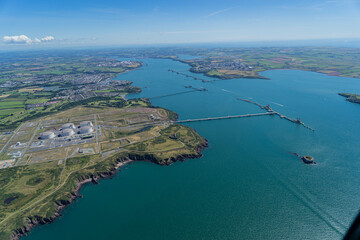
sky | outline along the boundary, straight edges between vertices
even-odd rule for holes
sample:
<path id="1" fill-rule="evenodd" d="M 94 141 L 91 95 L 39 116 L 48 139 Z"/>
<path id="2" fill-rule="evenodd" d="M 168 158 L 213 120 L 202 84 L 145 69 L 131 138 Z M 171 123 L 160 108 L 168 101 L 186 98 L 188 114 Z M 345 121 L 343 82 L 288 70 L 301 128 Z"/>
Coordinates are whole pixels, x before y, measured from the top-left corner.
<path id="1" fill-rule="evenodd" d="M 21 46 L 28 48 L 34 48 L 54 46 L 104 46 L 148 44 L 161 44 L 260 41 L 320 39 L 351 39 L 360 38 L 360 0 L 246 0 L 125 0 L 63 0 L 59 1 L 43 0 L 0 0 L 0 49 L 9 49 Z"/>

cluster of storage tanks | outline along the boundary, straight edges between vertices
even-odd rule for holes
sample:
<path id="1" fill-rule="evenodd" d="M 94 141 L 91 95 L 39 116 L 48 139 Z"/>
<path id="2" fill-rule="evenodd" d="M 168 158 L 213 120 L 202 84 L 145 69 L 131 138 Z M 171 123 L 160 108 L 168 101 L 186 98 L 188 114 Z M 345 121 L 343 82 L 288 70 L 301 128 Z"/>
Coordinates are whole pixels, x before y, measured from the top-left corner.
<path id="1" fill-rule="evenodd" d="M 62 137 L 68 137 L 73 135 L 77 132 L 79 134 L 85 134 L 92 133 L 93 131 L 93 125 L 91 121 L 81 121 L 77 129 L 73 123 L 67 123 L 63 125 L 59 136 Z M 51 139 L 56 137 L 55 133 L 51 131 L 46 131 L 40 134 L 40 139 Z"/>

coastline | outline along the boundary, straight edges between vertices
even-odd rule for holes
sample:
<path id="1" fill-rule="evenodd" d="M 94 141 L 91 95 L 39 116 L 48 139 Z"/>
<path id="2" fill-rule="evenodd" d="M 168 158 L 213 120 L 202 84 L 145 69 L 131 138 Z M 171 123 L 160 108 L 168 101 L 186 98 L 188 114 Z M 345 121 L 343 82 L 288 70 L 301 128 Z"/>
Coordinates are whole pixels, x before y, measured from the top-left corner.
<path id="1" fill-rule="evenodd" d="M 62 216 L 61 212 L 68 206 L 74 202 L 78 198 L 82 198 L 83 196 L 79 194 L 83 186 L 88 183 L 92 183 L 95 185 L 99 184 L 99 180 L 108 178 L 112 178 L 117 172 L 122 170 L 120 168 L 133 162 L 138 161 L 145 161 L 157 164 L 161 166 L 166 165 L 170 165 L 178 161 L 184 161 L 187 159 L 193 159 L 202 157 L 202 151 L 208 147 L 208 142 L 205 138 L 203 143 L 196 146 L 196 150 L 197 154 L 188 154 L 180 155 L 170 158 L 169 164 L 159 164 L 151 154 L 133 154 L 129 153 L 127 157 L 120 158 L 115 161 L 117 161 L 109 171 L 105 172 L 99 172 L 95 174 L 88 177 L 82 177 L 82 180 L 78 181 L 75 188 L 70 195 L 68 200 L 63 200 L 58 202 L 54 202 L 56 205 L 56 207 L 54 215 L 48 218 L 44 218 L 39 216 L 35 216 L 27 217 L 29 220 L 28 224 L 14 231 L 11 237 L 11 240 L 19 240 L 21 237 L 26 236 L 31 232 L 31 230 L 37 226 L 42 225 L 49 224 L 55 221 L 57 218 Z"/>
<path id="2" fill-rule="evenodd" d="M 129 164 L 134 160 L 126 159 L 118 159 L 118 161 L 110 171 L 106 173 L 98 173 L 95 175 L 77 182 L 75 188 L 71 194 L 69 200 L 64 200 L 59 202 L 55 202 L 56 208 L 54 215 L 49 218 L 45 218 L 37 216 L 28 217 L 29 223 L 25 226 L 14 231 L 11 237 L 11 240 L 17 240 L 31 232 L 32 229 L 39 225 L 49 224 L 55 221 L 57 218 L 62 216 L 61 212 L 68 206 L 74 202 L 78 198 L 83 198 L 79 193 L 83 186 L 88 183 L 98 184 L 98 180 L 108 178 L 110 178 L 116 174 L 118 169 L 125 165 Z"/>
<path id="3" fill-rule="evenodd" d="M 208 141 L 204 138 L 204 142 L 196 147 L 196 154 L 184 154 L 169 158 L 165 158 L 164 161 L 166 163 L 160 163 L 158 162 L 156 157 L 155 157 L 151 154 L 144 154 L 138 153 L 140 154 L 133 153 L 129 153 L 129 158 L 133 161 L 144 161 L 149 162 L 160 165 L 161 166 L 168 166 L 178 161 L 184 161 L 187 159 L 194 159 L 203 157 L 202 152 L 205 148 L 208 148 Z"/>
<path id="4" fill-rule="evenodd" d="M 62 216 L 61 212 L 68 206 L 74 202 L 77 199 L 83 197 L 80 193 L 83 186 L 88 183 L 99 184 L 99 180 L 107 178 L 112 178 L 118 171 L 122 167 L 135 161 L 145 161 L 161 165 L 170 165 L 178 161 L 184 161 L 187 159 L 194 159 L 202 157 L 202 151 L 208 147 L 208 142 L 204 137 L 201 142 L 194 146 L 194 153 L 173 155 L 168 158 L 159 158 L 150 153 L 145 152 L 141 153 L 134 151 L 129 151 L 127 155 L 118 158 L 113 162 L 112 167 L 104 172 L 97 172 L 87 175 L 78 176 L 77 179 L 73 179 L 75 186 L 71 191 L 67 193 L 64 200 L 54 201 L 55 207 L 53 215 L 49 217 L 37 216 L 38 215 L 30 216 L 24 216 L 24 225 L 21 227 L 14 230 L 10 237 L 11 240 L 18 240 L 22 237 L 27 235 L 37 226 L 53 223 L 57 218 Z M 169 110 L 174 114 L 173 118 L 178 119 L 178 114 Z M 127 99 L 128 94 L 124 94 L 122 98 Z M 129 70 L 130 71 L 140 68 L 143 64 L 137 68 Z"/>
<path id="5" fill-rule="evenodd" d="M 258 71 L 256 76 L 237 76 L 231 75 L 220 77 L 222 76 L 208 74 L 208 72 L 201 72 L 195 71 L 194 72 L 193 67 L 190 63 L 185 60 L 177 58 L 176 58 L 169 57 L 164 59 L 171 59 L 171 60 L 180 62 L 186 64 L 191 67 L 189 68 L 191 69 L 187 70 L 193 73 L 201 74 L 205 76 L 210 77 L 216 78 L 222 80 L 227 80 L 240 78 L 249 79 L 251 79 L 272 80 L 269 78 L 261 75 L 262 71 L 263 72 L 274 70 L 296 70 L 312 72 L 323 74 L 327 75 L 328 76 L 342 77 L 347 78 L 359 79 L 360 77 L 346 76 L 340 73 L 338 74 L 333 74 L 325 72 L 325 70 L 317 69 L 312 70 L 308 69 L 294 68 L 271 68 L 260 71 Z"/>
<path id="6" fill-rule="evenodd" d="M 199 74 L 205 75 L 204 76 L 216 78 L 222 80 L 227 80 L 241 78 L 251 79 L 255 79 L 270 80 L 270 79 L 259 74 L 258 74 L 255 76 L 246 76 L 230 75 L 232 74 L 225 76 L 227 75 L 222 76 L 216 75 L 207 74 L 209 73 L 205 71 L 194 71 L 193 67 L 190 63 L 185 60 L 177 58 L 167 58 L 169 59 L 183 63 L 188 65 L 191 68 L 187 71 L 194 73 Z"/>
<path id="7" fill-rule="evenodd" d="M 359 104 L 360 104 L 360 98 L 359 98 L 360 96 L 356 94 L 342 93 L 338 93 L 339 96 L 345 97 L 345 100 L 352 103 Z"/>

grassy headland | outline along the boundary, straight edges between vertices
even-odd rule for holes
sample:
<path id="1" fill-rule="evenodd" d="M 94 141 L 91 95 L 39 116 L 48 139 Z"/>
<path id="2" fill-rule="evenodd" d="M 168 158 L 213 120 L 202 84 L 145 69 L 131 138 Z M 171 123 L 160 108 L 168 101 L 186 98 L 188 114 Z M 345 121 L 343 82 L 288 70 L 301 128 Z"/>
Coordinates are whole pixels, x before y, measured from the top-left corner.
<path id="1" fill-rule="evenodd" d="M 345 97 L 347 101 L 360 104 L 360 95 L 356 94 L 340 93 L 339 94 L 339 95 Z"/>
<path id="2" fill-rule="evenodd" d="M 74 105 L 66 109 L 56 111 L 40 119 L 36 119 L 23 123 L 27 126 L 35 123 L 42 124 L 42 129 L 34 129 L 34 139 L 29 141 L 29 145 L 39 142 L 38 137 L 41 132 L 50 129 L 58 129 L 65 122 L 77 122 L 96 117 L 98 123 L 94 127 L 96 134 L 89 142 L 44 149 L 26 151 L 23 158 L 27 161 L 17 160 L 17 166 L 0 169 L 0 239 L 15 239 L 29 231 L 36 225 L 50 223 L 58 216 L 60 211 L 77 197 L 80 186 L 87 182 L 95 182 L 99 179 L 115 174 L 117 168 L 132 161 L 149 161 L 161 165 L 168 165 L 176 161 L 201 156 L 201 151 L 207 144 L 205 139 L 200 136 L 191 128 L 172 123 L 170 119 L 176 117 L 174 113 L 165 109 L 154 107 L 146 100 L 138 99 L 125 101 L 121 99 L 106 100 L 102 99 L 94 99 L 80 105 Z"/>
<path id="3" fill-rule="evenodd" d="M 142 63 L 138 61 L 118 61 L 112 57 L 99 57 L 98 53 L 87 52 L 52 53 L 40 54 L 40 53 L 5 56 L 0 56 L 0 132 L 0 214 L 0 239 L 16 239 L 30 231 L 35 225 L 50 223 L 58 216 L 60 211 L 77 197 L 82 184 L 110 176 L 116 173 L 116 169 L 133 161 L 148 161 L 161 165 L 168 165 L 183 159 L 200 157 L 202 149 L 207 146 L 207 142 L 192 129 L 172 122 L 177 118 L 177 114 L 172 111 L 152 106 L 148 99 L 125 99 L 126 94 L 141 92 L 140 88 L 132 86 L 132 82 L 113 80 L 116 75 L 141 67 Z M 92 132 L 82 135 L 79 124 L 84 120 L 93 122 Z M 62 137 L 64 123 L 74 123 L 76 127 L 72 136 Z M 46 131 L 54 132 L 53 139 L 41 139 L 41 134 Z"/>

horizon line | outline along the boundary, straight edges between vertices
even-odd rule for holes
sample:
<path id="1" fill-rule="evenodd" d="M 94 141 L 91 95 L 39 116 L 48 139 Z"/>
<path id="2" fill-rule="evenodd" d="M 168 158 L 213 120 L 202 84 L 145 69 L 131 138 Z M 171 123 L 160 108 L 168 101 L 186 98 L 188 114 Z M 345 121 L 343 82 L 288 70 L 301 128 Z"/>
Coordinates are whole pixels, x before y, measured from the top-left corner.
<path id="1" fill-rule="evenodd" d="M 14 49 L 4 49 L 3 46 L 9 46 L 8 44 L 0 45 L 0 52 L 7 52 L 30 51 L 55 50 L 60 50 L 64 49 L 71 50 L 83 50 L 95 48 L 134 48 L 139 47 L 143 48 L 150 47 L 166 47 L 187 46 L 196 45 L 231 44 L 257 44 L 256 48 L 257 47 L 311 47 L 311 45 L 299 45 L 299 43 L 304 42 L 319 42 L 324 41 L 342 43 L 344 44 L 347 43 L 359 42 L 359 48 L 360 46 L 360 38 L 320 38 L 316 39 L 302 39 L 280 40 L 260 40 L 226 41 L 197 42 L 189 42 L 167 43 L 142 43 L 106 44 L 93 44 L 89 43 L 83 44 L 59 45 L 51 44 L 43 46 L 37 46 L 33 48 L 29 45 L 10 44 Z M 265 44 L 267 43 L 269 44 L 290 43 L 285 46 L 261 46 L 258 44 Z M 238 46 L 243 48 L 250 47 L 255 47 L 253 46 Z M 295 45 L 291 46 L 291 43 L 298 43 Z M 349 46 L 349 48 L 358 48 L 353 46 Z M 323 47 L 331 47 L 325 44 Z M 319 47 L 319 45 L 315 45 L 312 47 Z M 345 45 L 340 47 L 346 47 Z"/>

